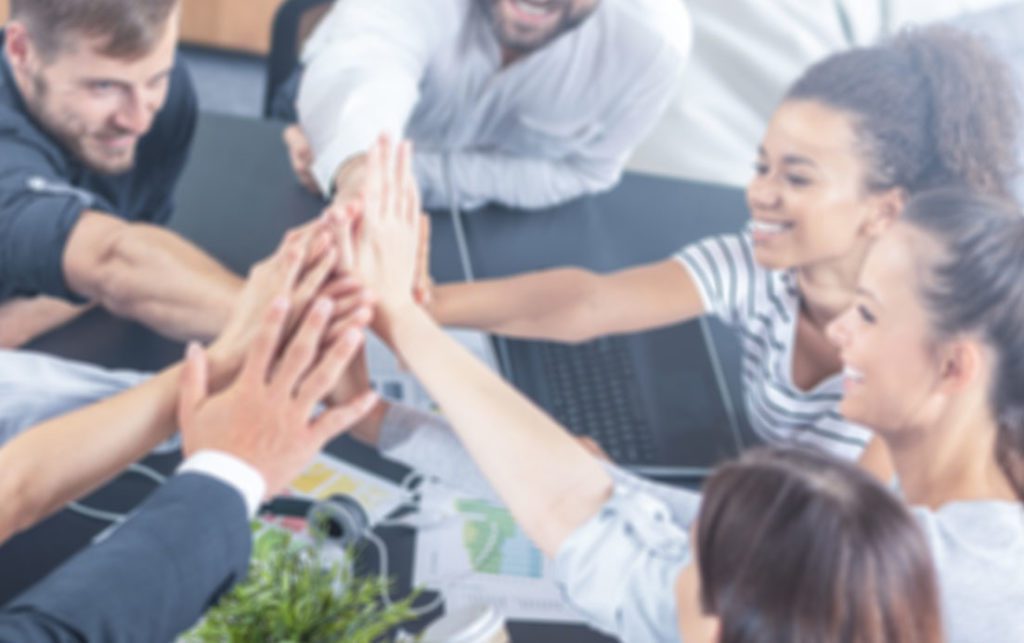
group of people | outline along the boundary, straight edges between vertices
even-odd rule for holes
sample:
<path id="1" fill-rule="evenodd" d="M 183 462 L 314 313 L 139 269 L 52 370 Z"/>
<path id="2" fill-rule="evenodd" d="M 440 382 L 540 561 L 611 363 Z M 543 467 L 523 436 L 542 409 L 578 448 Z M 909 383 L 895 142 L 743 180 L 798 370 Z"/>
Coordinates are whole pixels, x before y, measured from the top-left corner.
<path id="1" fill-rule="evenodd" d="M 1024 395 L 1014 383 L 1024 380 L 1024 217 L 1013 197 L 1022 112 L 1008 67 L 976 37 L 944 26 L 915 27 L 873 44 L 840 51 L 808 67 L 780 98 L 752 157 L 747 230 L 690 245 L 662 261 L 609 274 L 562 268 L 490 281 L 434 286 L 426 273 L 423 204 L 470 207 L 490 200 L 536 208 L 613 185 L 633 150 L 685 83 L 691 16 L 678 0 L 340 0 L 315 32 L 296 78 L 296 122 L 284 134 L 298 180 L 331 200 L 321 217 L 295 230 L 243 280 L 164 227 L 195 125 L 197 105 L 185 69 L 176 59 L 178 0 L 13 0 L 0 69 L 0 339 L 14 347 L 97 304 L 189 343 L 184 360 L 152 376 L 107 372 L 10 349 L 0 356 L 12 372 L 60 371 L 75 391 L 64 404 L 60 382 L 31 400 L 12 381 L 0 422 L 0 542 L 90 491 L 179 431 L 185 459 L 178 472 L 107 538 L 84 551 L 0 611 L 0 640 L 171 640 L 244 574 L 251 544 L 247 520 L 331 438 L 343 431 L 416 468 L 505 503 L 527 534 L 552 560 L 567 598 L 593 626 L 627 641 L 804 641 L 925 643 L 1023 640 L 1024 560 Z M 571 341 L 662 326 L 706 314 L 717 316 L 740 337 L 745 406 L 764 447 L 718 467 L 699 494 L 640 479 L 593 452 L 443 333 L 446 324 L 505 335 Z M 444 413 L 435 417 L 380 399 L 372 392 L 361 345 L 367 331 L 378 335 L 422 382 Z"/>

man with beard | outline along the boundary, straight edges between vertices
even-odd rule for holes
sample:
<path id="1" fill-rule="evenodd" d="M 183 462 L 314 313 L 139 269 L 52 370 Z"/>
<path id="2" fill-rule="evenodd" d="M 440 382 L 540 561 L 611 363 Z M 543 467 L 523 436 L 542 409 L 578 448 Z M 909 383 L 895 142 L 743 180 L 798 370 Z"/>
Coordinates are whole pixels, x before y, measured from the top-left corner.
<path id="1" fill-rule="evenodd" d="M 197 117 L 197 104 L 189 76 L 175 57 L 178 28 L 178 0 L 12 0 L 10 22 L 0 34 L 0 260 L 0 346 L 17 346 L 73 317 L 92 302 L 142 322 L 173 338 L 208 339 L 221 330 L 241 281 L 195 247 L 161 227 L 171 214 L 173 188 L 186 160 Z"/>
<path id="2" fill-rule="evenodd" d="M 612 187 L 618 180 L 630 152 L 656 122 L 676 87 L 690 46 L 690 18 L 678 0 L 343 0 L 338 1 L 311 37 L 302 56 L 304 67 L 296 105 L 299 123 L 285 131 L 294 171 L 304 185 L 343 202 L 359 196 L 365 150 L 382 129 L 415 141 L 415 172 L 428 208 L 455 205 L 467 208 L 493 201 L 517 207 L 539 208 Z"/>

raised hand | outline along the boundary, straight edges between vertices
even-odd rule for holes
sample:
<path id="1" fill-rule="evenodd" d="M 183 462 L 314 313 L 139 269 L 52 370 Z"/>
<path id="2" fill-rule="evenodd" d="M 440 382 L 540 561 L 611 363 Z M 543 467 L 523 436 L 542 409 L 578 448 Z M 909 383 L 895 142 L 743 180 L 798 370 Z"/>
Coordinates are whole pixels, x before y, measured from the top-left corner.
<path id="1" fill-rule="evenodd" d="M 341 317 L 356 313 L 361 323 L 367 323 L 371 314 L 360 286 L 356 280 L 339 276 L 336 272 L 338 251 L 332 226 L 326 219 L 319 219 L 289 232 L 273 254 L 252 268 L 230 319 L 208 351 L 214 368 L 213 385 L 216 389 L 221 381 L 231 379 L 241 366 L 244 355 L 254 337 L 263 315 L 273 298 L 283 292 L 288 293 L 290 315 L 286 322 L 286 332 L 290 332 L 316 296 L 322 292 L 335 301 L 335 313 Z"/>
<path id="2" fill-rule="evenodd" d="M 356 320 L 349 319 L 349 327 L 330 348 L 325 348 L 325 337 L 333 315 L 333 303 L 327 298 L 318 298 L 301 319 L 298 329 L 289 340 L 286 333 L 291 306 L 287 291 L 271 304 L 246 355 L 241 372 L 227 388 L 217 395 L 210 393 L 207 362 L 203 350 L 196 344 L 190 345 L 182 376 L 178 410 L 185 455 L 191 455 L 200 450 L 215 450 L 232 454 L 254 467 L 264 477 L 269 496 L 284 488 L 327 442 L 362 418 L 374 405 L 377 399 L 374 393 L 367 391 L 329 407 L 317 419 L 312 417 L 315 406 L 326 398 L 362 344 L 363 332 Z"/>
<path id="3" fill-rule="evenodd" d="M 413 302 L 413 294 L 420 256 L 420 228 L 422 224 L 419 195 L 411 169 L 411 146 L 407 141 L 394 150 L 387 137 L 381 137 L 367 155 L 367 172 L 364 197 L 361 204 L 350 203 L 340 212 L 334 212 L 340 250 L 340 264 L 343 271 L 354 275 L 369 289 L 378 305 L 378 312 L 398 309 Z"/>

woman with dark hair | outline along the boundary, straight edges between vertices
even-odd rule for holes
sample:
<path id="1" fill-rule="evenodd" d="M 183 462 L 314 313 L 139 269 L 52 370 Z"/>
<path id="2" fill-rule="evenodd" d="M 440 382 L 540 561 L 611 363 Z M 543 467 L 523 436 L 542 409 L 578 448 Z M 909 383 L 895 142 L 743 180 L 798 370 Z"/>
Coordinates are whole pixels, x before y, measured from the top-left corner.
<path id="1" fill-rule="evenodd" d="M 887 490 L 858 468 L 816 451 L 790 449 L 754 450 L 738 461 L 720 466 L 704 486 L 693 542 L 696 565 L 685 568 L 677 585 L 677 599 L 684 641 L 823 643 L 833 641 L 868 642 L 942 641 L 942 626 L 935 578 L 927 546 L 907 509 Z M 699 603 L 683 604 L 691 595 L 690 578 L 697 575 Z M 703 628 L 719 630 L 716 636 L 701 637 L 696 630 Z"/>
<path id="2" fill-rule="evenodd" d="M 1024 216 L 1009 203 L 948 188 L 913 198 L 893 230 L 877 243 L 866 259 L 855 304 L 831 326 L 829 333 L 840 349 L 844 367 L 844 396 L 839 410 L 851 420 L 871 426 L 888 447 L 895 464 L 900 491 L 924 526 L 938 570 L 947 626 L 952 641 L 1024 642 L 1024 621 L 1019 612 L 1024 600 L 1024 378 Z"/>
<path id="3" fill-rule="evenodd" d="M 553 560 L 566 596 L 595 626 L 626 641 L 720 641 L 730 643 L 939 643 L 943 640 L 936 586 L 928 549 L 912 517 L 896 496 L 867 474 L 826 454 L 791 450 L 759 451 L 721 468 L 708 483 L 705 497 L 648 483 L 592 456 L 578 441 L 450 338 L 412 298 L 419 218 L 407 146 L 399 154 L 397 177 L 392 175 L 387 144 L 371 149 L 364 216 L 342 236 L 344 267 L 365 282 L 377 301 L 376 328 L 440 404 L 462 446 L 443 425 L 421 425 L 403 438 L 415 443 L 415 460 L 468 487 L 487 492 L 489 482 L 530 538 Z M 378 445 L 388 455 L 396 455 L 384 434 L 368 423 L 353 430 L 355 436 Z M 696 522 L 695 548 L 688 532 Z M 465 463 L 467 450 L 479 469 Z M 341 395 L 356 393 L 351 383 Z"/>
<path id="4" fill-rule="evenodd" d="M 841 394 L 840 360 L 824 329 L 852 301 L 857 276 L 869 247 L 898 216 L 907 198 L 930 187 L 952 184 L 1005 195 L 1016 167 L 1019 108 L 1007 68 L 971 36 L 948 28 L 934 27 L 910 31 L 877 46 L 855 49 L 831 57 L 812 67 L 792 88 L 773 115 L 757 155 L 756 174 L 746 191 L 752 218 L 746 233 L 712 238 L 690 246 L 663 261 L 601 276 L 574 268 L 555 269 L 503 279 L 435 287 L 430 312 L 443 325 L 473 327 L 504 335 L 572 341 L 663 326 L 705 314 L 715 315 L 737 331 L 742 342 L 745 402 L 754 431 L 766 442 L 811 444 L 847 458 L 858 458 L 871 434 L 835 411 Z"/>

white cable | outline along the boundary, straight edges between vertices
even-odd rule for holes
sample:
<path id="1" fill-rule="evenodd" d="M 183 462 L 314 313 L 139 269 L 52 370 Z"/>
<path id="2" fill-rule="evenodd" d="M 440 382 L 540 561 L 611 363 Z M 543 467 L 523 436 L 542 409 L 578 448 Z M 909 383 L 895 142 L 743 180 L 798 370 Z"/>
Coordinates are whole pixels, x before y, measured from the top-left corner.
<path id="1" fill-rule="evenodd" d="M 72 512 L 94 520 L 111 523 L 118 524 L 126 520 L 129 514 L 102 510 L 90 507 L 81 502 L 76 501 L 68 504 L 66 508 Z M 159 486 L 166 482 L 167 477 L 153 469 L 147 466 L 137 463 L 132 463 L 120 475 L 135 474 L 147 478 Z"/>

